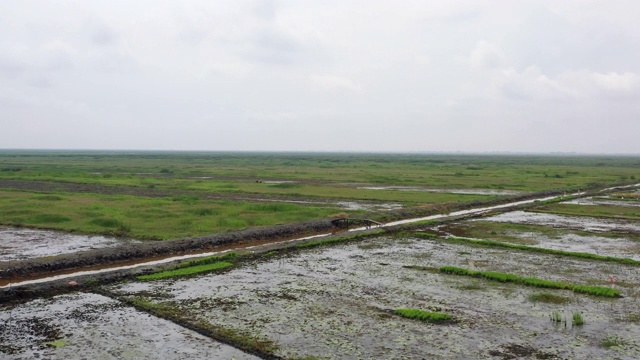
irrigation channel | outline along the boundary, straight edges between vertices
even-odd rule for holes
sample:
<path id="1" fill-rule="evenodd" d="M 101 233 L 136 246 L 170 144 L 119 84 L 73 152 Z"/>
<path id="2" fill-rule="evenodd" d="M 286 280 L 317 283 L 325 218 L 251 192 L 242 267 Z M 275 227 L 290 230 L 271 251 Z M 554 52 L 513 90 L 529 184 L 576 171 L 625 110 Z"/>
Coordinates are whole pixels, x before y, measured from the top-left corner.
<path id="1" fill-rule="evenodd" d="M 72 270 L 52 276 L 35 276 L 27 280 L 11 283 L 9 279 L 0 279 L 0 289 L 6 289 L 57 281 L 65 279 L 101 274 L 149 266 L 154 266 L 179 261 L 222 254 L 237 250 L 254 251 L 267 245 L 271 247 L 285 246 L 289 244 L 332 236 L 332 233 L 323 233 L 314 235 L 279 241 L 269 242 L 257 245 L 236 245 L 208 252 L 201 252 L 169 257 L 149 261 L 137 260 L 132 264 L 124 265 L 119 264 L 111 266 L 107 265 L 96 266 L 92 269 L 79 271 Z M 501 209 L 507 209 L 536 202 L 552 200 L 568 196 L 578 197 L 586 195 L 585 191 L 576 193 L 524 200 L 492 206 L 457 211 L 445 214 L 437 214 L 423 217 L 400 220 L 386 223 L 378 226 L 382 228 L 431 220 L 444 220 L 464 216 L 477 215 L 486 212 Z M 600 193 L 622 189 L 640 187 L 640 183 L 629 185 L 612 187 L 600 190 Z M 356 228 L 348 229 L 347 232 L 355 232 L 369 230 L 368 225 Z"/>

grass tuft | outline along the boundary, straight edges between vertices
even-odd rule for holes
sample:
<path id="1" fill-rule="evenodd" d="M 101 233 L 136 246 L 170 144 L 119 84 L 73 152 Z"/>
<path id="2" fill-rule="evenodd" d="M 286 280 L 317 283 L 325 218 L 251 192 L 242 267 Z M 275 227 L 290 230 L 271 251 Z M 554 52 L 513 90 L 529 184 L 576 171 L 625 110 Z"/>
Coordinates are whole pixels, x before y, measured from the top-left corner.
<path id="1" fill-rule="evenodd" d="M 583 317 L 581 313 L 579 312 L 573 312 L 572 317 L 572 322 L 573 326 L 580 326 L 584 325 L 585 322 Z"/>

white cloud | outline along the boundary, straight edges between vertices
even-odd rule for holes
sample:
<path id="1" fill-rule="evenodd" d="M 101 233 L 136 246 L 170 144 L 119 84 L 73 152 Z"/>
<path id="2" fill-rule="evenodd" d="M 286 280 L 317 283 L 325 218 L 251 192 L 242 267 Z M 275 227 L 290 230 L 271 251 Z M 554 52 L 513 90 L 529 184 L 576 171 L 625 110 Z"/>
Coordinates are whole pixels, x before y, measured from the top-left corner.
<path id="1" fill-rule="evenodd" d="M 326 75 L 313 74 L 309 76 L 309 80 L 315 85 L 320 87 L 326 90 L 346 90 L 350 92 L 357 93 L 359 94 L 363 92 L 361 85 L 347 78 L 333 75 Z"/>
<path id="2" fill-rule="evenodd" d="M 498 69 L 503 67 L 506 62 L 504 53 L 496 46 L 486 41 L 482 40 L 477 42 L 469 57 L 469 62 L 472 67 L 479 69 Z"/>

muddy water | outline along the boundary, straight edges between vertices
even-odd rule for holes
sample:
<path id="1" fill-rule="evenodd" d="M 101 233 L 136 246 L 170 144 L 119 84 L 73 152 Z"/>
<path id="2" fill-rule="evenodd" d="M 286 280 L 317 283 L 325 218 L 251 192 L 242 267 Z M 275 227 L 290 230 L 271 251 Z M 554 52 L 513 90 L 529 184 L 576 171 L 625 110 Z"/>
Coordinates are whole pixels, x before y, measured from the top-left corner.
<path id="1" fill-rule="evenodd" d="M 51 299 L 40 299 L 12 307 L 0 307 L 0 358 L 5 359 L 152 359 L 257 359 L 238 350 L 166 321 L 121 305 L 119 302 L 99 295 L 86 293 L 58 296 Z M 60 347 L 47 346 L 46 342 L 57 342 Z"/>
<path id="2" fill-rule="evenodd" d="M 597 232 L 603 232 L 615 230 L 625 231 L 637 233 L 640 232 L 640 225 L 638 222 L 589 217 L 571 216 L 529 212 L 523 211 L 512 211 L 489 217 L 483 219 L 483 221 L 508 222 L 512 223 L 542 225 L 555 227 Z"/>
<path id="3" fill-rule="evenodd" d="M 53 231 L 21 228 L 5 227 L 0 227 L 0 261 L 21 260 L 47 256 L 52 256 L 81 251 L 99 248 L 113 247 L 129 243 L 135 243 L 139 241 L 134 240 L 100 236 L 77 235 Z"/>
<path id="4" fill-rule="evenodd" d="M 603 358 L 640 359 L 640 323 L 634 315 L 640 316 L 640 279 L 637 269 L 619 265 L 506 250 L 485 249 L 407 237 L 400 239 L 380 237 L 356 244 L 313 250 L 300 254 L 249 264 L 224 274 L 149 283 L 130 283 L 110 287 L 110 291 L 129 296 L 139 296 L 175 307 L 190 321 L 202 321 L 250 333 L 259 338 L 268 338 L 280 345 L 277 355 L 297 358 L 312 356 L 341 359 L 380 358 L 406 359 L 547 358 Z M 607 285 L 609 275 L 615 276 L 625 297 L 620 299 L 604 299 L 557 290 L 546 291 L 567 298 L 567 304 L 534 303 L 528 297 L 542 290 L 510 284 L 503 284 L 405 268 L 406 265 L 434 266 L 452 265 L 507 272 L 575 283 Z M 404 319 L 391 314 L 390 309 L 412 307 L 450 313 L 458 320 L 454 324 L 439 325 Z M 616 336 L 625 343 L 622 347 L 608 348 L 600 346 L 604 338 Z M 567 326 L 553 324 L 548 317 L 555 310 L 570 320 Z M 571 317 L 573 311 L 580 311 L 587 322 L 584 326 L 572 328 Z"/>
<path id="5" fill-rule="evenodd" d="M 606 205 L 626 207 L 640 207 L 640 201 L 628 201 L 608 199 L 604 198 L 599 198 L 590 197 L 586 198 L 581 198 L 568 201 L 562 203 L 567 204 L 572 204 L 592 206 L 597 205 Z"/>
<path id="6" fill-rule="evenodd" d="M 510 190 L 488 189 L 448 189 L 428 188 L 420 187 L 398 186 L 360 186 L 359 189 L 376 190 L 408 191 L 415 191 L 439 193 L 464 194 L 475 195 L 519 195 L 524 193 L 520 191 Z"/>

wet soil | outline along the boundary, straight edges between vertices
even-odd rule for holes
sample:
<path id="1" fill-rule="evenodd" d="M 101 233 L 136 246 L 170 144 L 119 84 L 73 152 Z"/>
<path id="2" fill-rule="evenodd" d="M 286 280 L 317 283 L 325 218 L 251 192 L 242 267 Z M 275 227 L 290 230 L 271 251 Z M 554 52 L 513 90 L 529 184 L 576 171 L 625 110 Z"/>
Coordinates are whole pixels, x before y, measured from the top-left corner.
<path id="1" fill-rule="evenodd" d="M 45 299 L 34 300 L 24 304 L 0 307 L 0 358 L 5 359 L 153 359 L 258 359 L 253 356 L 167 321 L 137 311 L 118 302 L 100 295 L 88 293 L 78 293 Z"/>
<path id="2" fill-rule="evenodd" d="M 498 249 L 487 249 L 414 238 L 377 237 L 358 243 L 255 261 L 223 274 L 148 283 L 133 282 L 109 287 L 109 291 L 124 297 L 143 299 L 176 309 L 182 321 L 201 322 L 249 333 L 258 338 L 267 338 L 280 345 L 275 355 L 298 358 L 312 356 L 345 359 L 373 358 L 416 359 L 523 358 L 527 359 L 604 358 L 634 359 L 640 357 L 640 324 L 632 314 L 640 314 L 638 269 L 620 265 Z M 580 284 L 607 285 L 611 274 L 615 275 L 625 298 L 605 299 L 558 290 L 545 290 L 571 299 L 566 305 L 532 302 L 529 297 L 543 290 L 510 284 L 504 284 L 413 269 L 407 266 L 437 267 L 449 265 L 512 273 Z M 395 317 L 390 310 L 401 307 L 412 307 L 452 314 L 456 321 L 443 325 L 422 322 Z M 617 336 L 625 345 L 611 348 L 600 346 L 606 336 Z M 586 325 L 573 327 L 570 319 L 573 311 L 581 312 L 586 320 Z M 559 311 L 569 323 L 559 325 L 550 321 L 550 313 Z"/>
<path id="3" fill-rule="evenodd" d="M 627 221 L 616 219 L 599 218 L 580 216 L 557 215 L 548 213 L 539 213 L 523 211 L 512 211 L 485 218 L 483 221 L 490 221 L 541 225 L 550 226 L 556 228 L 562 228 L 596 232 L 610 232 L 615 231 L 616 233 L 625 232 L 636 234 L 640 234 L 640 223 L 633 221 Z"/>
<path id="4" fill-rule="evenodd" d="M 431 188 L 411 186 L 359 186 L 360 189 L 379 190 L 404 191 L 415 191 L 439 193 L 464 194 L 475 195 L 501 195 L 512 196 L 525 194 L 521 191 L 492 189 L 451 189 Z"/>
<path id="5" fill-rule="evenodd" d="M 602 205 L 606 205 L 626 207 L 640 207 L 640 201 L 636 200 L 617 200 L 608 198 L 592 197 L 588 197 L 586 198 L 582 198 L 576 199 L 562 203 L 569 204 L 574 204 L 591 206 Z"/>
<path id="6" fill-rule="evenodd" d="M 7 227 L 0 226 L 0 262 L 7 261 L 32 259 L 42 257 L 53 256 L 101 248 L 106 248 L 138 243 L 140 242 L 135 240 L 95 235 L 80 235 L 54 231 L 23 228 Z"/>

